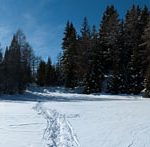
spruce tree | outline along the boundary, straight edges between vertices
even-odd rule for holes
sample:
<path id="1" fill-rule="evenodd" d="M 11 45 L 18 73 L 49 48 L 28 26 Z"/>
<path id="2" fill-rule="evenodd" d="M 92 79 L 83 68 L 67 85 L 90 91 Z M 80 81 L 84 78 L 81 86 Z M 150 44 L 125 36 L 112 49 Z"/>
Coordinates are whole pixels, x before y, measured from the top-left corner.
<path id="1" fill-rule="evenodd" d="M 46 78 L 45 76 L 46 80 L 46 86 L 54 86 L 56 82 L 56 78 L 55 67 L 52 65 L 50 57 L 49 56 L 46 66 Z"/>
<path id="2" fill-rule="evenodd" d="M 140 24 L 139 28 L 140 26 L 139 30 L 140 28 L 141 39 L 139 43 L 140 44 L 139 46 L 140 52 L 139 50 L 140 54 L 141 61 L 139 66 L 141 66 L 141 71 L 143 79 L 144 79 L 145 75 L 146 75 L 147 69 L 149 64 L 147 58 L 149 54 L 147 51 L 147 49 L 145 45 L 142 44 L 145 42 L 143 37 L 144 35 L 142 34 L 145 34 L 144 31 L 146 28 L 148 24 L 148 22 L 150 15 L 149 11 L 146 5 L 142 10 L 141 12 L 140 19 Z"/>
<path id="3" fill-rule="evenodd" d="M 3 60 L 3 56 L 1 48 L 0 50 L 0 94 L 3 93 L 4 87 L 4 71 Z"/>
<path id="4" fill-rule="evenodd" d="M 52 70 L 51 59 L 49 57 L 46 65 L 46 85 L 48 86 L 52 85 Z"/>
<path id="5" fill-rule="evenodd" d="M 88 64 L 88 69 L 85 77 L 84 86 L 84 93 L 90 94 L 91 93 L 101 92 L 102 80 L 104 75 L 103 74 L 102 58 L 100 57 L 102 57 L 101 48 L 99 48 L 98 43 L 99 43 L 98 40 L 98 33 L 96 32 L 96 28 L 94 25 L 92 30 L 91 37 L 91 47 L 92 51 L 89 55 L 88 62 L 89 66 Z"/>
<path id="6" fill-rule="evenodd" d="M 125 42 L 125 37 L 124 26 L 124 22 L 123 19 L 120 25 L 120 29 L 117 41 L 118 50 L 119 52 L 118 57 L 119 61 L 118 59 L 119 63 L 118 61 L 119 64 L 117 64 L 118 66 L 118 71 L 116 75 L 118 76 L 117 85 L 118 85 L 117 89 L 118 87 L 118 93 L 126 93 L 126 87 L 127 87 L 126 83 L 127 85 L 126 80 L 126 76 L 128 72 L 126 69 L 126 65 L 127 61 L 126 59 L 126 55 L 127 51 L 126 53 Z"/>
<path id="7" fill-rule="evenodd" d="M 36 60 L 36 58 L 33 53 L 33 51 L 31 47 L 27 41 L 25 35 L 20 31 L 18 31 L 13 37 L 13 38 L 9 47 L 6 47 L 4 58 L 1 53 L 0 51 L 0 92 L 9 94 L 22 93 L 26 88 L 32 81 L 32 74 L 31 76 L 32 70 L 31 70 L 33 58 L 33 56 Z"/>
<path id="8" fill-rule="evenodd" d="M 73 24 L 68 22 L 65 29 L 62 47 L 63 48 L 63 52 L 62 59 L 63 69 L 64 83 L 65 87 L 72 88 L 74 88 L 77 84 L 77 77 L 76 60 L 77 49 L 76 40 L 76 31 L 73 25 Z"/>
<path id="9" fill-rule="evenodd" d="M 100 34 L 100 46 L 102 47 L 103 53 L 103 59 L 105 70 L 104 72 L 107 73 L 105 74 L 109 73 L 111 69 L 112 71 L 112 63 L 116 61 L 113 60 L 115 60 L 113 54 L 114 56 L 114 52 L 116 48 L 117 47 L 115 47 L 119 29 L 119 20 L 118 16 L 119 16 L 117 11 L 115 10 L 114 6 L 108 6 L 105 11 L 103 16 L 102 21 L 100 25 L 99 36 Z"/>
<path id="10" fill-rule="evenodd" d="M 38 68 L 37 73 L 37 84 L 40 86 L 45 86 L 46 84 L 46 65 L 45 61 L 42 61 L 41 59 L 41 61 Z"/>
<path id="11" fill-rule="evenodd" d="M 91 34 L 90 29 L 87 18 L 85 16 L 83 22 L 80 32 L 82 33 L 80 34 L 82 35 L 78 36 L 78 47 L 77 54 L 78 52 L 77 56 L 78 55 L 77 59 L 78 63 L 77 66 L 78 64 L 78 73 L 79 85 L 82 86 L 83 86 L 84 80 L 85 82 L 87 71 L 88 73 L 89 65 L 89 60 L 92 48 L 91 47 Z"/>
<path id="12" fill-rule="evenodd" d="M 127 12 L 125 23 L 125 46 L 127 50 L 126 57 L 127 61 L 126 66 L 127 64 L 126 69 L 128 72 L 126 76 L 127 82 L 126 92 L 136 94 L 140 93 L 143 88 L 143 80 L 141 68 L 141 62 L 140 49 L 139 45 L 141 41 L 141 28 L 140 23 L 141 9 L 137 6 L 133 5 L 131 9 Z"/>
<path id="13" fill-rule="evenodd" d="M 121 49 L 119 44 L 120 30 L 121 29 L 120 24 L 119 15 L 117 11 L 115 10 L 114 6 L 108 6 L 103 16 L 102 22 L 101 22 L 99 34 L 100 36 L 100 42 L 99 46 L 101 47 L 103 56 L 103 66 L 104 68 L 103 72 L 107 75 L 105 81 L 107 81 L 108 82 L 104 84 L 107 84 L 107 92 L 116 93 L 120 92 L 119 91 L 120 83 L 120 69 L 119 65 L 120 61 L 120 57 Z"/>
<path id="14" fill-rule="evenodd" d="M 3 56 L 2 49 L 0 49 L 0 62 L 1 64 L 3 60 Z"/>
<path id="15" fill-rule="evenodd" d="M 7 79 L 5 85 L 5 89 L 6 91 L 4 92 L 11 94 L 15 94 L 13 93 L 19 92 L 19 93 L 23 91 L 25 88 L 22 82 L 21 63 L 21 56 L 20 47 L 15 35 L 14 35 L 10 46 L 8 50 L 6 50 L 4 61 L 6 75 L 5 75 Z"/>
<path id="16" fill-rule="evenodd" d="M 148 55 L 146 57 L 146 62 L 148 63 L 148 67 L 146 71 L 148 72 L 146 72 L 145 81 L 145 86 L 144 84 L 145 88 L 145 95 L 146 97 L 150 97 L 150 18 L 149 16 L 149 20 L 146 28 L 145 29 L 144 33 L 143 38 L 144 43 L 142 44 L 146 47 L 146 51 Z"/>

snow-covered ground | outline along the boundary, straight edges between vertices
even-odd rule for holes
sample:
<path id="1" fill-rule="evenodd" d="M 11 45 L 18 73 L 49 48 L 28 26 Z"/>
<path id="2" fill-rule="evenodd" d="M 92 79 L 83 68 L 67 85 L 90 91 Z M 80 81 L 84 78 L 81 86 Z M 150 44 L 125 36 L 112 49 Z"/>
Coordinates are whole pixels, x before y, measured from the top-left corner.
<path id="1" fill-rule="evenodd" d="M 35 111 L 32 109 L 35 104 L 35 103 L 14 102 L 9 101 L 11 102 L 0 102 L 0 147 L 42 147 L 43 145 L 42 137 L 43 135 L 43 131 L 45 128 L 46 121 L 44 121 L 42 116 L 37 115 L 36 111 Z"/>
<path id="2" fill-rule="evenodd" d="M 38 90 L 29 90 L 22 96 L 18 95 L 14 96 L 1 96 L 0 107 L 0 147 L 150 147 L 150 99 L 143 99 L 139 96 L 133 97 L 135 96 L 95 95 L 89 95 L 75 94 L 71 92 L 69 94 L 65 91 L 60 91 L 60 89 L 42 89 Z"/>

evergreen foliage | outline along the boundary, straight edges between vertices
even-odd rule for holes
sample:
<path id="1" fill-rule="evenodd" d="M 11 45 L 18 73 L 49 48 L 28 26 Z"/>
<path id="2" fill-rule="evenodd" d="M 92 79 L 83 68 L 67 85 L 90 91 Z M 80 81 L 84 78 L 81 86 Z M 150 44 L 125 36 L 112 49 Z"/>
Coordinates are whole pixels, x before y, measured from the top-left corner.
<path id="1" fill-rule="evenodd" d="M 52 65 L 50 57 L 49 56 L 47 63 L 45 61 L 41 60 L 38 67 L 37 72 L 37 83 L 38 85 L 43 87 L 44 86 L 55 86 L 56 82 L 56 74 L 55 67 Z"/>
<path id="2" fill-rule="evenodd" d="M 71 58 L 67 63 L 63 62 L 63 66 L 62 70 L 67 69 L 66 71 L 72 75 L 72 79 L 74 82 L 79 81 L 74 85 L 69 87 L 73 88 L 77 86 L 83 87 L 83 91 L 84 93 L 107 92 L 114 94 L 123 93 L 135 94 L 139 94 L 144 88 L 144 81 L 149 62 L 148 59 L 149 51 L 146 46 L 145 40 L 146 34 L 142 38 L 142 34 L 143 34 L 148 22 L 149 12 L 148 8 L 145 6 L 143 9 L 138 6 L 134 5 L 127 12 L 124 20 L 119 20 L 119 15 L 116 9 L 115 9 L 113 5 L 107 7 L 105 11 L 100 25 L 99 32 L 96 31 L 94 26 L 91 32 L 86 16 L 84 19 L 81 30 L 81 34 L 76 37 L 76 49 L 70 46 L 69 36 L 70 24 L 68 23 L 66 28 L 65 35 L 63 42 L 65 46 L 63 46 L 64 51 L 62 56 L 63 60 Z M 64 84 L 68 78 L 70 83 L 72 81 L 67 77 L 67 75 L 64 71 Z M 71 63 L 71 59 L 76 59 L 74 64 Z M 72 54 L 67 54 L 71 50 L 75 52 Z M 67 44 L 69 47 L 66 49 Z M 68 87 L 65 83 L 64 86 Z M 78 72 L 72 72 L 76 70 Z M 77 77 L 73 79 L 76 75 Z M 75 68 L 73 65 L 76 65 Z"/>
<path id="3" fill-rule="evenodd" d="M 0 93 L 5 93 L 9 94 L 22 93 L 31 82 L 32 84 L 32 74 L 31 63 L 31 59 L 34 55 L 33 56 L 33 51 L 32 49 L 26 40 L 26 38 L 24 34 L 20 29 L 13 37 L 13 38 L 9 47 L 6 47 L 6 49 L 3 58 L 2 52 L 0 52 Z"/>
<path id="4" fill-rule="evenodd" d="M 45 61 L 41 61 L 39 65 L 39 67 L 37 71 L 37 84 L 40 86 L 45 86 L 46 84 L 46 65 Z"/>
<path id="5" fill-rule="evenodd" d="M 39 57 L 35 56 L 33 49 L 27 41 L 24 33 L 20 30 L 14 35 L 9 47 L 6 47 L 4 54 L 0 48 L 0 94 L 8 93 L 6 94 L 22 93 L 31 83 L 36 83 L 40 86 L 64 86 L 68 88 L 72 88 L 79 87 L 83 88 L 83 93 L 87 94 L 101 92 L 107 92 L 113 94 L 139 94 L 145 88 L 145 96 L 150 97 L 150 13 L 147 7 L 140 8 L 139 6 L 133 5 L 127 12 L 124 19 L 120 21 L 118 11 L 112 5 L 107 7 L 104 13 L 100 24 L 99 31 L 97 31 L 95 25 L 91 30 L 87 18 L 85 17 L 79 34 L 77 34 L 74 24 L 68 21 L 65 28 L 62 46 L 63 51 L 59 56 L 56 65 L 53 65 L 50 58 L 48 58 L 47 62 L 43 60 Z"/>
<path id="6" fill-rule="evenodd" d="M 148 66 L 145 78 L 145 96 L 150 97 L 150 18 L 149 16 L 149 21 L 145 29 L 143 37 L 143 42 L 144 40 L 143 44 L 146 49 L 146 54 L 147 52 L 146 59 L 146 63 L 148 63 Z"/>
<path id="7" fill-rule="evenodd" d="M 93 26 L 91 37 L 91 44 L 90 42 L 92 50 L 90 54 L 89 55 L 88 62 L 89 60 L 88 65 L 88 67 L 87 72 L 85 77 L 84 86 L 84 93 L 88 93 L 86 94 L 99 92 L 101 91 L 102 81 L 104 75 L 103 72 L 102 61 L 101 59 L 102 55 L 101 48 L 99 48 L 98 44 L 99 42 L 98 37 L 98 33 L 96 32 L 96 28 L 97 27 Z"/>
<path id="8" fill-rule="evenodd" d="M 77 68 L 76 61 L 77 50 L 77 46 L 76 41 L 77 43 L 76 31 L 72 23 L 68 22 L 67 23 L 64 34 L 63 42 L 62 46 L 63 50 L 62 63 L 63 68 L 62 69 L 64 79 L 64 83 L 65 87 L 72 88 L 74 88 L 76 86 L 77 82 L 77 73 L 76 66 Z"/>
<path id="9" fill-rule="evenodd" d="M 78 36 L 78 59 L 77 57 L 78 62 L 77 60 L 78 70 L 79 68 L 78 73 L 79 85 L 83 86 L 85 82 L 87 74 L 88 74 L 88 71 L 90 67 L 89 68 L 90 64 L 90 57 L 92 52 L 91 41 L 91 36 L 90 27 L 88 23 L 88 21 L 86 17 L 84 17 L 82 26 L 80 31 L 82 35 Z"/>

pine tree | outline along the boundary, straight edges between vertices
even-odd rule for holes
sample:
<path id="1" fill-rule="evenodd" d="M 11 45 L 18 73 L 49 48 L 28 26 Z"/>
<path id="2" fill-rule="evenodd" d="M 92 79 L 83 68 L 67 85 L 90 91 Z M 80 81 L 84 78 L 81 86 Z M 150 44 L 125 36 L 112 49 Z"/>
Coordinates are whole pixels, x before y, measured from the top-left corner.
<path id="1" fill-rule="evenodd" d="M 11 94 L 15 94 L 13 93 L 19 92 L 19 93 L 23 91 L 25 88 L 22 82 L 21 64 L 21 56 L 20 47 L 17 40 L 15 35 L 14 35 L 10 46 L 9 49 L 6 50 L 4 61 L 6 75 L 5 75 L 7 79 L 5 85 L 5 92 Z"/>
<path id="2" fill-rule="evenodd" d="M 128 72 L 126 69 L 127 58 L 126 60 L 127 54 L 126 56 L 127 52 L 125 46 L 125 33 L 124 26 L 124 22 L 123 19 L 120 25 L 120 30 L 118 38 L 118 43 L 117 43 L 119 51 L 120 51 L 120 54 L 117 55 L 119 55 L 118 59 L 119 63 L 118 70 L 119 72 L 117 73 L 118 79 L 117 84 L 118 82 L 118 92 L 120 93 L 124 93 L 128 92 L 126 90 L 127 85 L 126 76 Z"/>
<path id="3" fill-rule="evenodd" d="M 103 75 L 103 70 L 101 57 L 102 53 L 101 52 L 101 48 L 99 48 L 98 43 L 98 33 L 96 32 L 96 28 L 97 27 L 93 26 L 91 37 L 91 45 L 92 51 L 89 55 L 88 61 L 89 63 L 87 72 L 85 77 L 84 86 L 84 93 L 91 94 L 89 93 L 93 93 L 100 92 L 101 90 Z"/>
<path id="4" fill-rule="evenodd" d="M 81 36 L 78 36 L 78 48 L 77 52 L 78 54 L 77 59 L 78 65 L 77 63 L 78 67 L 78 80 L 79 86 L 83 86 L 84 80 L 85 82 L 86 75 L 88 71 L 89 67 L 89 57 L 91 53 L 91 34 L 90 29 L 87 18 L 85 16 L 83 22 L 81 29 Z"/>
<path id="5" fill-rule="evenodd" d="M 0 95 L 3 91 L 4 83 L 4 71 L 3 60 L 3 56 L 1 48 L 0 50 Z"/>
<path id="6" fill-rule="evenodd" d="M 1 64 L 3 60 L 3 56 L 2 49 L 0 49 L 0 62 Z"/>
<path id="7" fill-rule="evenodd" d="M 46 65 L 45 61 L 41 61 L 38 68 L 37 73 L 37 84 L 40 86 L 45 86 L 46 84 Z"/>
<path id="8" fill-rule="evenodd" d="M 143 38 L 144 43 L 142 44 L 146 47 L 146 51 L 148 55 L 146 56 L 146 60 L 148 61 L 146 61 L 148 64 L 147 72 L 145 78 L 145 95 L 146 97 L 150 97 L 150 18 L 149 16 L 149 20 L 146 28 L 145 29 L 144 33 Z"/>
<path id="9" fill-rule="evenodd" d="M 8 80 L 9 75 L 8 70 L 8 62 L 9 60 L 8 59 L 9 51 L 7 46 L 4 54 L 3 64 L 3 68 L 4 72 L 3 70 L 4 74 L 4 78 L 3 83 L 4 81 L 3 85 L 4 83 L 4 87 L 3 91 L 5 94 L 7 90 Z"/>
<path id="10" fill-rule="evenodd" d="M 114 6 L 108 6 L 105 12 L 104 13 L 101 24 L 100 25 L 99 36 L 100 34 L 100 46 L 102 47 L 103 53 L 103 57 L 104 55 L 103 59 L 105 70 L 104 72 L 107 73 L 109 73 L 112 68 L 112 64 L 114 61 L 114 53 L 116 46 L 115 48 L 116 43 L 116 39 L 118 34 L 119 28 L 119 20 L 118 16 L 119 16 L 117 11 L 115 10 Z"/>
<path id="11" fill-rule="evenodd" d="M 52 65 L 50 57 L 49 56 L 46 66 L 46 78 L 45 76 L 46 80 L 46 86 L 54 86 L 56 82 L 56 78 L 55 67 L 53 66 Z"/>
<path id="12" fill-rule="evenodd" d="M 145 45 L 143 45 L 143 42 L 145 42 L 143 37 L 144 31 L 145 30 L 147 25 L 148 25 L 148 22 L 150 15 L 149 11 L 146 5 L 142 10 L 141 13 L 140 18 L 140 22 L 139 26 L 140 24 L 139 28 L 140 32 L 141 36 L 140 34 L 141 39 L 139 43 L 140 44 L 139 47 L 140 52 L 139 50 L 141 61 L 139 66 L 141 67 L 141 71 L 143 79 L 144 79 L 145 76 L 147 71 L 148 65 L 147 67 L 148 63 L 147 57 L 149 54 L 147 51 L 147 49 Z"/>
<path id="13" fill-rule="evenodd" d="M 26 38 L 23 32 L 22 31 L 18 31 L 13 37 L 13 38 L 9 47 L 6 47 L 6 48 L 4 56 L 4 59 L 0 51 L 0 93 L 5 93 L 9 94 L 22 93 L 26 88 L 33 80 L 32 76 L 33 71 L 31 70 L 33 66 L 33 61 L 34 63 L 34 69 L 36 69 L 37 71 L 37 66 L 39 62 L 39 58 L 35 57 L 35 56 L 31 47 L 27 41 L 26 42 Z M 34 71 L 35 74 L 35 70 Z"/>
<path id="14" fill-rule="evenodd" d="M 52 70 L 51 59 L 49 57 L 46 65 L 46 85 L 48 86 L 52 85 Z"/>
<path id="15" fill-rule="evenodd" d="M 127 82 L 127 87 L 126 91 L 129 93 L 137 94 L 140 93 L 143 88 L 143 80 L 141 68 L 141 61 L 140 50 L 139 45 L 141 41 L 141 28 L 140 23 L 141 9 L 137 6 L 135 6 L 133 5 L 130 11 L 127 12 L 125 24 L 125 47 L 127 48 L 126 59 L 127 57 L 126 69 L 128 72 L 126 76 Z"/>
<path id="16" fill-rule="evenodd" d="M 102 22 L 101 23 L 99 32 L 100 38 L 100 42 L 99 46 L 101 47 L 103 56 L 103 62 L 104 72 L 106 76 L 107 74 L 105 81 L 107 81 L 107 92 L 116 93 L 120 92 L 119 91 L 120 83 L 120 69 L 119 65 L 120 61 L 120 57 L 121 49 L 119 43 L 120 31 L 121 27 L 120 24 L 119 15 L 117 11 L 115 10 L 114 6 L 108 6 L 103 16 Z"/>
<path id="17" fill-rule="evenodd" d="M 72 88 L 74 88 L 77 84 L 77 79 L 76 75 L 77 77 L 76 71 L 77 73 L 76 66 L 76 53 L 77 55 L 76 50 L 77 49 L 76 42 L 76 31 L 73 25 L 73 24 L 68 22 L 66 27 L 65 30 L 63 41 L 63 48 L 62 46 L 63 50 L 63 54 L 62 59 L 63 69 L 64 83 L 65 87 Z"/>

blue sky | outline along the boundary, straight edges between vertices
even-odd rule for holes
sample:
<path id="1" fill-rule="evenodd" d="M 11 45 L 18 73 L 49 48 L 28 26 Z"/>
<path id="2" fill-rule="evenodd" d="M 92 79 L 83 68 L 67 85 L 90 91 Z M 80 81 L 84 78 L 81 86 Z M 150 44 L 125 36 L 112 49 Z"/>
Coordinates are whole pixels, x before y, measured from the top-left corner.
<path id="1" fill-rule="evenodd" d="M 102 15 L 107 5 L 114 4 L 114 5 L 120 14 L 120 17 L 123 17 L 127 9 L 129 9 L 133 3 L 142 6 L 145 4 L 150 8 L 150 0 L 0 0 L 0 40 L 2 47 L 4 47 L 9 44 L 13 34 L 19 29 L 23 30 L 26 35 L 29 42 L 35 51 L 36 54 L 46 59 L 49 55 L 52 59 L 53 63 L 55 63 L 58 54 L 61 50 L 61 46 L 64 29 L 67 20 L 71 20 L 79 32 L 84 16 L 87 16 L 89 23 L 92 26 L 94 23 L 97 27 L 99 25 Z"/>

